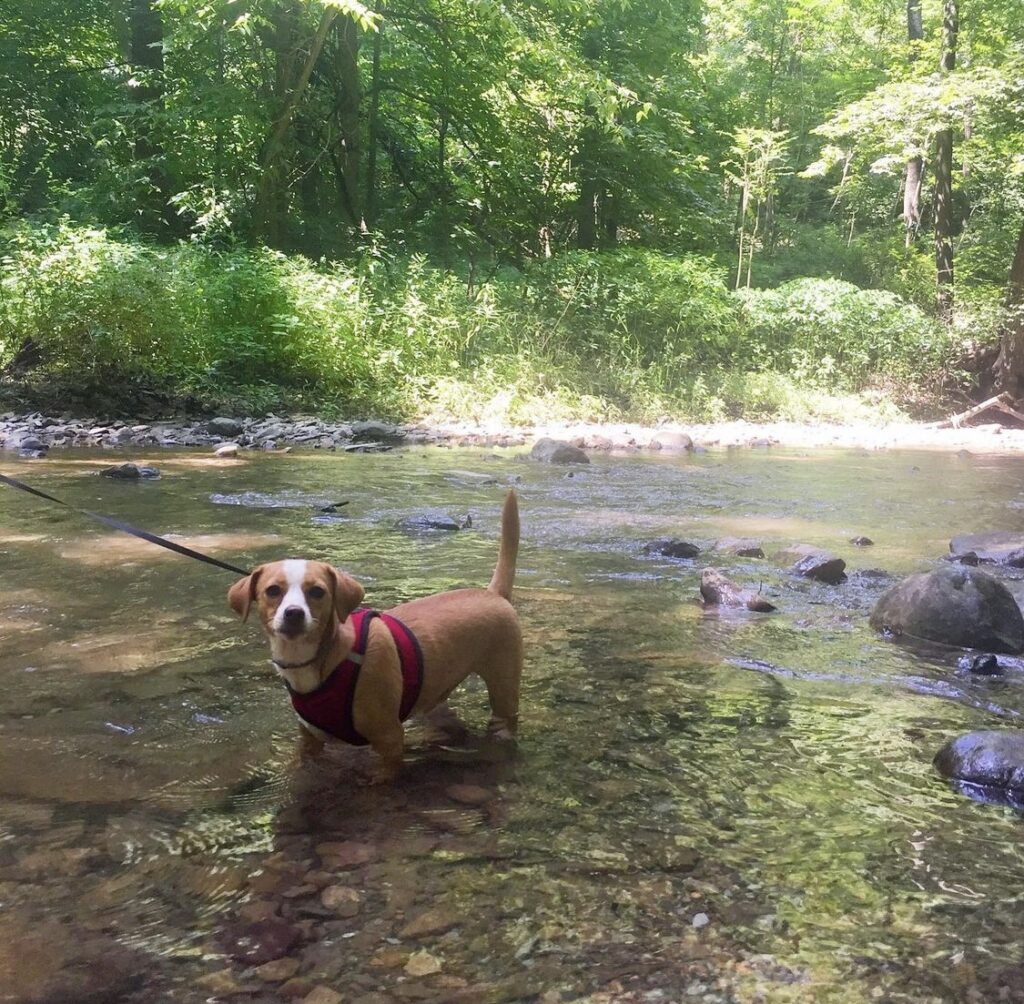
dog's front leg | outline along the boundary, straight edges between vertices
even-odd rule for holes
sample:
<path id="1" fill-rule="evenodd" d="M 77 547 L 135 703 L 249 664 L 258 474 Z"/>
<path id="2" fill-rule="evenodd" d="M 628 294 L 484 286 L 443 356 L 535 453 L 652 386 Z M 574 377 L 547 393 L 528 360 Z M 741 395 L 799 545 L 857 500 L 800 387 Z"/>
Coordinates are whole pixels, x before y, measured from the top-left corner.
<path id="1" fill-rule="evenodd" d="M 305 725 L 299 724 L 299 739 L 298 758 L 300 763 L 306 763 L 316 760 L 324 750 L 325 740 L 311 732 Z"/>

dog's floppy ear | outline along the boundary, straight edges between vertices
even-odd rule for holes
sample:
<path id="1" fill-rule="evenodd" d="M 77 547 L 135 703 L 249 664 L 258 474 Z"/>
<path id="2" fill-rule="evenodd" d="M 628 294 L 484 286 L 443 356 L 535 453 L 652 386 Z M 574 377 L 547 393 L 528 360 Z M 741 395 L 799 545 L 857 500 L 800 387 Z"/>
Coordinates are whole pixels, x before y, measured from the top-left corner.
<path id="1" fill-rule="evenodd" d="M 333 598 L 335 610 L 340 621 L 344 621 L 349 615 L 363 600 L 365 592 L 360 583 L 348 574 L 332 566 L 328 566 L 333 579 Z"/>
<path id="2" fill-rule="evenodd" d="M 263 566 L 259 566 L 249 575 L 237 581 L 228 591 L 228 602 L 232 609 L 242 618 L 243 622 L 248 618 L 251 605 L 255 598 L 258 578 Z"/>

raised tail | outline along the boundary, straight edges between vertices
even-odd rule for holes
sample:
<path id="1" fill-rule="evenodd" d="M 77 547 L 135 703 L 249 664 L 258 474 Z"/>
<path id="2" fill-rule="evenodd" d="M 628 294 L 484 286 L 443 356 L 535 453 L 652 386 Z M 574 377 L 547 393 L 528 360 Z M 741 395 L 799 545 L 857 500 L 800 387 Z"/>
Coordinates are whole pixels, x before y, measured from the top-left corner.
<path id="1" fill-rule="evenodd" d="M 502 510 L 501 529 L 501 540 L 498 561 L 488 589 L 510 600 L 513 586 L 520 533 L 520 525 L 517 498 L 515 491 L 509 490 Z"/>

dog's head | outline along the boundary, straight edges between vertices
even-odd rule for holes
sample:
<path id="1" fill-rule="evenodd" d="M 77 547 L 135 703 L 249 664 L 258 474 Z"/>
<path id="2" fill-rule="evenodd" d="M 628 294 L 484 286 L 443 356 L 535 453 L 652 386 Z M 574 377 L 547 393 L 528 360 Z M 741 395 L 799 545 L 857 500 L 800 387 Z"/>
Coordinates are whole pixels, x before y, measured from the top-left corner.
<path id="1" fill-rule="evenodd" d="M 257 610 L 263 627 L 273 646 L 316 646 L 335 623 L 344 621 L 363 599 L 364 589 L 354 578 L 324 562 L 291 559 L 260 565 L 249 575 L 236 582 L 227 593 L 231 608 L 245 621 L 254 605 Z"/>

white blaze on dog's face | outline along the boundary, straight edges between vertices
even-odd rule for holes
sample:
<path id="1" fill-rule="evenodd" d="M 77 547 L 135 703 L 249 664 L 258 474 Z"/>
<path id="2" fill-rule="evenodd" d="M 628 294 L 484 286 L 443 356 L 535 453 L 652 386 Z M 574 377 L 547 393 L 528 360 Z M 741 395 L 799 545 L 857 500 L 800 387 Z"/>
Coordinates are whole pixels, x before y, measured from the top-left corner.
<path id="1" fill-rule="evenodd" d="M 229 604 L 245 620 L 255 603 L 265 632 L 269 638 L 273 659 L 287 663 L 301 663 L 315 656 L 326 631 L 333 630 L 337 622 L 343 622 L 363 598 L 363 589 L 353 578 L 324 562 L 289 559 L 260 566 L 249 576 L 238 581 L 228 592 Z"/>

